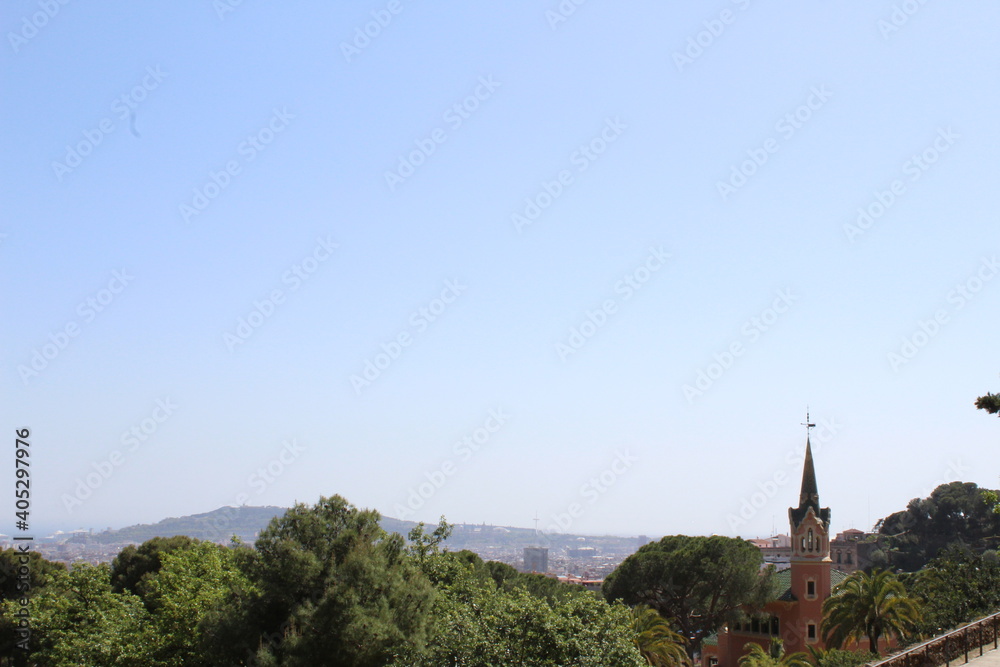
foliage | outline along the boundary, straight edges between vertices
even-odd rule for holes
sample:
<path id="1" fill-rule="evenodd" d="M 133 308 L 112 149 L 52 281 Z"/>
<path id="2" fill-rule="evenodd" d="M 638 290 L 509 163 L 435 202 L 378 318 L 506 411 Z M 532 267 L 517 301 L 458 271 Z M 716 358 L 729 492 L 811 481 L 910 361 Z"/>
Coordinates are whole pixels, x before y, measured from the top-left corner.
<path id="1" fill-rule="evenodd" d="M 632 609 L 632 621 L 633 641 L 648 664 L 657 667 L 679 667 L 691 664 L 685 649 L 685 641 L 657 611 L 647 605 L 638 605 Z"/>
<path id="2" fill-rule="evenodd" d="M 111 567 L 111 584 L 114 591 L 120 593 L 127 591 L 144 598 L 144 586 L 147 580 L 158 572 L 162 565 L 164 556 L 178 550 L 190 548 L 199 541 L 185 536 L 176 536 L 172 537 L 155 537 L 143 543 L 138 547 L 130 545 L 122 549 L 113 561 Z"/>
<path id="3" fill-rule="evenodd" d="M 859 667 L 865 664 L 877 661 L 879 658 L 878 654 L 862 651 L 854 651 L 839 649 L 818 649 L 814 647 L 809 647 L 809 650 L 813 664 L 817 667 Z"/>
<path id="4" fill-rule="evenodd" d="M 978 397 L 975 404 L 976 408 L 985 410 L 990 414 L 998 414 L 1000 417 L 1000 394 L 993 394 L 988 392 L 986 395 Z"/>
<path id="5" fill-rule="evenodd" d="M 57 574 L 65 572 L 67 568 L 63 564 L 47 560 L 35 551 L 21 552 L 16 549 L 12 548 L 0 551 L 0 600 L 20 598 L 23 593 L 19 588 L 18 573 L 23 564 L 21 559 L 27 557 L 28 561 L 26 565 L 30 574 L 30 587 L 29 596 L 38 592 L 50 583 Z"/>
<path id="6" fill-rule="evenodd" d="M 251 588 L 250 582 L 238 568 L 234 551 L 208 542 L 202 542 L 189 548 L 165 554 L 160 571 L 146 582 L 147 604 L 152 611 L 153 619 L 152 627 L 159 639 L 155 665 L 165 667 L 211 667 L 217 663 L 208 658 L 202 646 L 203 642 L 202 626 L 216 619 L 216 610 L 234 590 L 245 591 Z"/>
<path id="7" fill-rule="evenodd" d="M 0 551 L 0 601 L 20 599 L 24 597 L 31 599 L 45 588 L 60 574 L 65 572 L 66 568 L 63 564 L 47 560 L 34 550 L 25 553 L 12 548 Z M 16 623 L 0 622 L 0 657 L 13 657 L 17 652 L 15 645 L 17 639 L 15 632 Z M 27 568 L 27 580 L 19 578 L 19 570 L 23 567 Z M 26 563 L 22 562 L 24 558 L 28 559 Z"/>
<path id="8" fill-rule="evenodd" d="M 881 637 L 904 639 L 916 631 L 920 616 L 917 602 L 909 596 L 900 580 L 892 572 L 881 570 L 869 574 L 863 571 L 854 572 L 836 587 L 831 596 L 823 604 L 824 619 L 822 626 L 824 642 L 832 648 L 839 648 L 851 641 L 860 641 L 867 636 L 869 642 L 869 650 L 873 653 L 878 653 L 878 642 Z"/>
<path id="9" fill-rule="evenodd" d="M 630 556 L 605 580 L 602 591 L 609 601 L 621 600 L 629 605 L 648 604 L 664 616 L 673 618 L 682 636 L 689 639 L 688 652 L 691 656 L 699 649 L 702 639 L 717 630 L 740 607 L 759 608 L 773 597 L 773 581 L 770 568 L 761 573 L 762 558 L 759 548 L 741 539 L 720 536 L 694 537 L 679 535 L 663 537 L 660 541 L 647 544 Z"/>
<path id="10" fill-rule="evenodd" d="M 533 667 L 560 665 L 641 667 L 647 664 L 638 646 L 650 657 L 648 664 L 679 667 L 687 662 L 680 638 L 654 610 L 632 612 L 620 602 L 611 604 L 583 588 L 540 575 L 521 573 L 501 563 L 486 563 L 474 553 L 441 550 L 451 528 L 443 519 L 429 535 L 419 524 L 406 540 L 379 527 L 379 513 L 359 510 L 336 495 L 312 506 L 298 505 L 271 522 L 251 548 L 236 542 L 229 548 L 185 538 L 160 538 L 123 551 L 111 566 L 38 567 L 41 576 L 32 601 L 33 655 L 37 665 L 58 667 L 82 665 L 120 667 L 202 667 L 237 664 L 276 667 L 343 665 L 357 666 L 518 665 Z M 18 602 L 12 599 L 4 602 L 1 630 L 13 633 Z"/>
<path id="11" fill-rule="evenodd" d="M 275 518 L 257 539 L 254 550 L 238 557 L 255 590 L 240 592 L 206 630 L 217 646 L 228 647 L 228 654 L 216 656 L 216 660 L 245 660 L 250 652 L 261 664 L 300 665 L 383 665 L 401 651 L 422 646 L 427 633 L 434 593 L 429 581 L 397 534 L 387 534 L 379 525 L 378 512 L 358 509 L 339 496 L 321 499 L 314 507 L 298 504 L 281 517 Z"/>
<path id="12" fill-rule="evenodd" d="M 877 524 L 880 545 L 886 552 L 892 567 L 911 572 L 919 570 L 949 545 L 962 543 L 978 553 L 995 547 L 1000 533 L 1000 516 L 993 511 L 994 507 L 975 483 L 955 482 L 939 485 L 928 498 L 910 500 L 906 510 L 894 513 Z"/>
<path id="13" fill-rule="evenodd" d="M 910 577 L 909 589 L 912 595 L 921 601 L 922 619 L 921 628 L 922 634 L 937 634 L 993 612 L 1000 607 L 1000 565 L 997 561 L 996 552 L 977 554 L 966 548 L 954 546 L 947 549 L 920 571 Z"/>
<path id="14" fill-rule="evenodd" d="M 429 536 L 424 532 L 425 524 L 421 522 L 408 532 L 408 539 L 410 543 L 410 551 L 421 561 L 425 560 L 428 555 L 439 552 L 439 545 L 451 535 L 453 528 L 441 516 L 437 527 Z"/>
<path id="15" fill-rule="evenodd" d="M 107 565 L 95 566 L 84 564 L 67 571 L 56 572 L 48 585 L 33 598 L 31 613 L 32 633 L 31 655 L 35 664 L 51 667 L 76 667 L 80 665 L 99 665 L 103 667 L 146 667 L 151 664 L 150 651 L 157 638 L 149 631 L 150 617 L 139 597 L 127 592 L 120 594 L 113 592 L 110 583 L 110 571 Z M 2 605 L 5 622 L 9 622 L 18 607 L 16 602 L 9 600 Z"/>
<path id="16" fill-rule="evenodd" d="M 746 652 L 739 660 L 740 667 L 813 667 L 808 654 L 801 652 L 786 654 L 781 639 L 773 639 L 770 643 L 770 650 L 765 650 L 760 644 L 749 642 L 743 646 Z"/>
<path id="17" fill-rule="evenodd" d="M 518 665 L 533 667 L 567 664 L 593 666 L 616 665 L 641 667 L 645 662 L 633 644 L 629 610 L 620 604 L 610 605 L 593 595 L 581 594 L 564 601 L 550 600 L 534 595 L 524 585 L 498 586 L 487 567 L 446 552 L 432 556 L 432 560 L 442 561 L 434 568 L 438 572 L 450 571 L 447 583 L 440 582 L 434 608 L 430 634 L 425 648 L 408 650 L 393 664 L 401 666 L 434 667 L 441 665 L 461 665 L 465 667 L 492 667 L 496 665 Z"/>

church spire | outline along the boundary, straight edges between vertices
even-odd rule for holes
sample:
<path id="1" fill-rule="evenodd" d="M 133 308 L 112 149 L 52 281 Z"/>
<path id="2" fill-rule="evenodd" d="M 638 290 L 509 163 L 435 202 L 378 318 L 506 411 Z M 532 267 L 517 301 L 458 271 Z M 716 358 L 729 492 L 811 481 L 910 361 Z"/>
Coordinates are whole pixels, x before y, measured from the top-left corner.
<path id="1" fill-rule="evenodd" d="M 798 508 L 790 508 L 789 513 L 793 528 L 801 523 L 810 508 L 825 527 L 829 527 L 830 513 L 829 508 L 821 508 L 819 502 L 818 486 L 816 477 L 809 432 L 816 424 L 809 422 L 809 414 L 807 409 L 807 421 L 803 424 L 807 429 L 807 440 L 800 493 L 799 504 Z"/>
<path id="2" fill-rule="evenodd" d="M 799 508 L 803 508 L 811 505 L 818 514 L 819 511 L 819 497 L 810 439 L 807 434 L 807 442 L 800 493 L 799 504 Z"/>

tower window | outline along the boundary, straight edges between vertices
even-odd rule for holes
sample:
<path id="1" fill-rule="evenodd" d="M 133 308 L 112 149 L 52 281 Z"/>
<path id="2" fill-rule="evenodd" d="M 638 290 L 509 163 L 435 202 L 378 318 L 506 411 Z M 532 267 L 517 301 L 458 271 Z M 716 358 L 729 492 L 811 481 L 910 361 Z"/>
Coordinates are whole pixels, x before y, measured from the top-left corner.
<path id="1" fill-rule="evenodd" d="M 807 635 L 808 639 L 812 640 L 816 640 L 816 625 L 811 623 L 807 627 Z"/>
<path id="2" fill-rule="evenodd" d="M 814 541 L 813 530 L 810 528 L 808 532 L 808 551 L 813 551 Z"/>
<path id="3" fill-rule="evenodd" d="M 816 582 L 813 580 L 808 580 L 807 583 L 807 596 L 811 597 L 815 597 L 816 593 Z"/>

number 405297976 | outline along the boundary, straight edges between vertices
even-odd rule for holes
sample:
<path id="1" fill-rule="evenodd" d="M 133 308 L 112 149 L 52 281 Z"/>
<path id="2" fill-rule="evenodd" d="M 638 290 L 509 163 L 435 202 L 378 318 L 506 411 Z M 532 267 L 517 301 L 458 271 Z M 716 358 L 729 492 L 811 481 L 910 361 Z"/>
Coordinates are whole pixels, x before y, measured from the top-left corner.
<path id="1" fill-rule="evenodd" d="M 30 433 L 28 428 L 16 430 L 15 467 L 16 526 L 20 530 L 28 530 L 30 510 L 30 444 L 28 440 Z"/>

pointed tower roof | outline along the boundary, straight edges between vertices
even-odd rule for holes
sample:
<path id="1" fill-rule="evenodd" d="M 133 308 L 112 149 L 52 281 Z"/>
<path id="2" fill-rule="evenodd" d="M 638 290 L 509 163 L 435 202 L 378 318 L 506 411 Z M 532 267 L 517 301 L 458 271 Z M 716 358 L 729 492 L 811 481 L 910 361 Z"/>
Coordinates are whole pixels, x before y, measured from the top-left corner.
<path id="1" fill-rule="evenodd" d="M 811 441 L 807 435 L 807 444 L 804 462 L 799 504 L 800 507 L 810 504 L 818 511 L 819 507 L 818 486 L 816 480 L 813 457 L 811 450 Z"/>
<path id="2" fill-rule="evenodd" d="M 810 440 L 807 434 L 807 442 L 800 493 L 799 504 L 798 508 L 789 508 L 789 516 L 793 527 L 797 527 L 805 517 L 809 508 L 812 508 L 816 516 L 828 530 L 830 521 L 830 509 L 820 507 L 818 490 Z"/>

